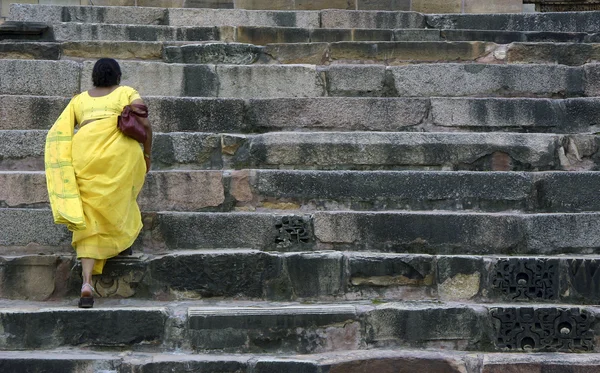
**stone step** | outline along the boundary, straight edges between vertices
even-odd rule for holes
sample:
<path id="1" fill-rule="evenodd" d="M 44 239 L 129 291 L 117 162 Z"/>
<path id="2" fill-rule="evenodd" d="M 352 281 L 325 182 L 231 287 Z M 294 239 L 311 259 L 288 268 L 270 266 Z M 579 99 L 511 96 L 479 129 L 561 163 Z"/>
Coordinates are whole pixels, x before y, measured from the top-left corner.
<path id="1" fill-rule="evenodd" d="M 501 304 L 473 305 L 454 303 L 424 302 L 402 302 L 377 305 L 362 303 L 342 305 L 332 304 L 299 305 L 295 304 L 238 304 L 229 302 L 213 305 L 199 303 L 155 303 L 114 307 L 97 300 L 98 307 L 91 310 L 82 310 L 71 307 L 28 304 L 23 304 L 27 309 L 12 306 L 0 310 L 2 327 L 12 336 L 0 341 L 0 350 L 51 349 L 68 347 L 109 348 L 147 349 L 154 352 L 178 350 L 185 351 L 239 353 L 287 353 L 306 354 L 337 351 L 364 350 L 370 348 L 423 348 L 468 351 L 509 352 L 543 352 L 548 351 L 598 353 L 595 341 L 598 308 L 554 305 L 516 306 Z M 531 328 L 528 335 L 514 335 L 515 325 Z M 89 323 L 91 317 L 97 322 Z"/>
<path id="2" fill-rule="evenodd" d="M 158 132 L 208 132 L 261 133 L 273 131 L 344 131 L 469 132 L 585 133 L 600 132 L 599 116 L 600 98 L 551 99 L 501 98 L 350 98 L 335 97 L 321 98 L 243 99 L 186 98 L 146 96 L 144 100 L 149 105 L 150 117 L 154 130 Z M 0 95 L 0 130 L 49 129 L 68 103 L 70 98 L 47 96 L 36 96 Z"/>
<path id="3" fill-rule="evenodd" d="M 183 97 L 275 98 L 340 96 L 347 97 L 463 97 L 467 96 L 490 97 L 548 97 L 557 98 L 600 95 L 600 64 L 587 64 L 581 67 L 570 67 L 557 65 L 493 64 L 466 64 L 454 63 L 426 64 L 411 64 L 403 66 L 357 65 L 334 65 L 326 66 L 304 65 L 218 65 L 172 64 L 156 62 L 120 61 L 124 76 L 121 84 L 134 86 L 144 96 L 151 95 Z M 0 82 L 0 95 L 14 95 L 70 96 L 92 87 L 91 74 L 94 62 L 23 60 L 0 59 L 0 75 L 7 77 Z M 463 81 L 464 85 L 456 86 L 455 81 Z M 39 85 L 40 80 L 48 84 Z M 156 77 L 149 81 L 148 76 Z"/>
<path id="4" fill-rule="evenodd" d="M 319 301 L 396 300 L 411 301 L 428 300 L 488 303 L 492 302 L 529 303 L 598 304 L 600 298 L 598 269 L 600 262 L 596 256 L 527 257 L 405 254 L 321 251 L 287 253 L 267 252 L 245 249 L 177 251 L 166 254 L 146 254 L 135 252 L 134 256 L 113 258 L 107 262 L 103 275 L 94 277 L 93 284 L 99 297 L 106 299 L 146 299 L 163 300 L 224 299 L 276 301 Z M 72 299 L 76 297 L 81 287 L 80 267 L 71 253 L 58 254 L 2 256 L 0 264 L 3 273 L 0 293 L 4 299 L 23 299 L 40 301 Z"/>
<path id="5" fill-rule="evenodd" d="M 488 14 L 446 14 L 430 15 L 426 16 L 427 28 L 450 29 L 498 30 L 515 31 L 558 32 L 596 32 L 600 27 L 600 15 L 595 12 L 560 12 L 555 13 Z M 359 12 L 359 18 L 368 19 L 368 12 Z"/>
<path id="6" fill-rule="evenodd" d="M 75 349 L 67 351 L 58 350 L 42 351 L 12 351 L 0 352 L 0 366 L 5 373 L 40 372 L 50 369 L 63 373 L 80 373 L 84 371 L 103 373 L 128 373 L 132 371 L 143 373 L 156 373 L 171 369 L 175 371 L 183 371 L 191 369 L 200 372 L 245 373 L 275 373 L 279 372 L 300 373 L 360 373 L 371 371 L 384 373 L 398 372 L 397 368 L 401 366 L 404 372 L 484 373 L 523 372 L 558 372 L 587 373 L 592 372 L 600 363 L 600 357 L 597 353 L 579 354 L 556 353 L 552 354 L 520 353 L 482 353 L 478 354 L 441 350 L 412 350 L 400 349 L 390 350 L 380 349 L 347 351 L 295 356 L 256 354 L 234 355 L 212 354 L 187 354 L 135 353 L 125 356 L 117 356 L 113 353 L 93 352 Z"/>
<path id="7" fill-rule="evenodd" d="M 252 211 L 283 211 L 294 213 L 321 210 L 331 211 L 344 210 L 367 211 L 401 210 L 418 211 L 424 210 L 477 211 L 497 212 L 506 211 L 541 212 L 589 212 L 600 211 L 600 201 L 595 197 L 600 191 L 600 174 L 596 172 L 538 172 L 534 173 L 514 172 L 474 172 L 354 171 L 312 171 L 260 170 L 232 171 L 153 171 L 147 175 L 145 186 L 138 200 L 142 211 L 223 212 L 243 210 Z M 44 172 L 0 172 L 0 207 L 11 208 L 49 208 Z"/>
<path id="8" fill-rule="evenodd" d="M 12 42 L 0 42 L 0 59 L 36 59 L 49 60 L 72 59 L 94 59 L 106 56 L 119 59 L 148 60 L 160 60 L 170 63 L 201 64 L 230 64 L 239 65 L 262 64 L 307 64 L 318 65 L 367 63 L 372 64 L 397 65 L 419 62 L 457 62 L 562 64 L 572 66 L 577 66 L 600 61 L 600 44 L 564 43 L 512 43 L 507 46 L 483 42 L 437 42 L 433 41 L 415 42 L 352 42 L 269 44 L 261 47 L 253 44 L 210 42 L 205 43 L 187 42 L 142 42 L 128 41 L 114 42 L 108 41 L 90 42 L 31 42 L 25 43 L 14 41 Z"/>
<path id="9" fill-rule="evenodd" d="M 597 170 L 599 137 L 595 135 L 572 135 L 493 133 L 343 132 L 285 132 L 249 135 L 174 132 L 176 133 L 155 133 L 153 148 L 153 170 L 226 169 L 264 168 L 277 169 L 344 170 L 437 170 L 494 171 Z M 11 131 L 0 131 L 0 171 L 30 171 L 43 170 L 43 154 L 46 131 L 41 130 Z"/>
<path id="10" fill-rule="evenodd" d="M 32 22 L 8 21 L 0 29 L 0 40 L 79 41 L 160 41 L 167 42 L 182 41 L 216 41 L 250 43 L 260 45 L 275 43 L 306 43 L 358 41 L 475 41 L 505 44 L 516 42 L 581 43 L 600 43 L 600 33 L 590 33 L 546 32 L 524 31 L 443 29 L 371 29 L 349 28 L 307 28 L 248 26 L 186 27 L 159 25 L 138 25 L 90 23 L 57 23 L 50 25 Z M 85 47 L 86 54 L 92 54 L 94 50 L 90 47 Z"/>
<path id="11" fill-rule="evenodd" d="M 258 11 L 239 9 L 197 9 L 129 7 L 71 6 L 12 4 L 10 10 L 9 20 L 51 23 L 68 22 L 157 25 L 186 26 L 256 26 L 279 27 L 334 28 L 388 29 L 405 28 L 460 29 L 549 32 L 596 32 L 600 27 L 600 16 L 593 12 L 490 14 L 455 14 L 425 15 L 413 12 L 363 11 L 332 9 L 317 11 Z"/>
<path id="12" fill-rule="evenodd" d="M 144 228 L 136 246 L 148 252 L 160 252 L 164 250 L 191 250 L 207 248 L 231 248 L 242 247 L 269 251 L 328 250 L 335 250 L 448 254 L 544 255 L 567 254 L 594 254 L 600 244 L 600 234 L 596 228 L 600 222 L 600 213 L 562 213 L 540 214 L 451 212 L 416 212 L 394 211 L 379 212 L 329 211 L 299 214 L 243 212 L 221 213 L 164 212 L 144 214 Z M 4 234 L 0 238 L 1 251 L 7 253 L 48 253 L 70 251 L 71 236 L 65 228 L 54 224 L 50 210 L 1 208 L 0 214 Z"/>
<path id="13" fill-rule="evenodd" d="M 353 11 L 331 9 L 319 11 L 276 11 L 233 9 L 213 9 L 121 7 L 43 5 L 23 4 L 12 4 L 10 10 L 9 21 L 40 22 L 51 24 L 65 22 L 143 25 L 191 26 L 202 27 L 227 26 L 289 27 L 310 28 L 356 28 L 379 29 L 412 28 L 426 28 L 425 15 L 414 12 L 387 12 Z"/>

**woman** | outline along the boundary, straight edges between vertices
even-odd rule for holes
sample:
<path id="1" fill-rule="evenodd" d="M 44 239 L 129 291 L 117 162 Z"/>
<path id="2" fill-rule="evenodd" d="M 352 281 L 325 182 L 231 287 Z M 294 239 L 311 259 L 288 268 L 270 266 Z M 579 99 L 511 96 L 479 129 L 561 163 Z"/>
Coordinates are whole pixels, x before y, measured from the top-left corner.
<path id="1" fill-rule="evenodd" d="M 112 59 L 104 58 L 97 61 L 93 69 L 92 77 L 94 88 L 74 97 L 48 133 L 45 155 L 46 173 L 49 195 L 55 222 L 67 225 L 73 232 L 72 244 L 82 264 L 83 283 L 79 308 L 93 308 L 92 274 L 101 274 L 106 260 L 128 249 L 133 243 L 142 228 L 141 214 L 136 199 L 143 185 L 145 176 L 151 165 L 152 130 L 147 118 L 140 118 L 148 133 L 147 139 L 142 148 L 137 141 L 123 134 L 117 127 L 118 117 L 126 105 L 144 104 L 137 91 L 130 87 L 120 85 L 121 71 L 117 62 Z M 79 130 L 74 133 L 75 125 Z"/>

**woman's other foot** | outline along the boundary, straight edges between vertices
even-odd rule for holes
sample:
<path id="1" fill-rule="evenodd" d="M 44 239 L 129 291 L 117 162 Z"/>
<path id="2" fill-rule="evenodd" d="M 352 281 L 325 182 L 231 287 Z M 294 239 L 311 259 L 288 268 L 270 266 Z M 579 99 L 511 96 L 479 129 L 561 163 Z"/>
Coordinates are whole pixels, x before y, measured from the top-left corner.
<path id="1" fill-rule="evenodd" d="M 94 300 L 93 296 L 94 290 L 92 286 L 88 283 L 84 283 L 81 289 L 81 296 L 78 305 L 79 308 L 93 308 Z"/>

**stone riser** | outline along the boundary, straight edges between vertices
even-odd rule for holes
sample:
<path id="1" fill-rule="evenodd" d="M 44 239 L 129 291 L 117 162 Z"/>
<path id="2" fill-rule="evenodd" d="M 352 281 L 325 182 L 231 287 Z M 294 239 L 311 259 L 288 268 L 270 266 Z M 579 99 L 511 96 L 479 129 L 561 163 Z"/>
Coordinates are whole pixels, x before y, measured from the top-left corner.
<path id="1" fill-rule="evenodd" d="M 259 213 L 187 213 L 167 212 L 144 214 L 144 229 L 135 246 L 149 252 L 162 252 L 166 250 L 193 250 L 207 248 L 249 248 L 270 251 L 326 250 L 440 254 L 550 255 L 559 254 L 594 254 L 600 246 L 600 234 L 597 227 L 600 222 L 600 215 L 593 213 L 567 214 L 474 213 L 456 212 L 349 212 L 315 212 L 310 215 Z M 0 209 L 0 220 L 6 233 L 0 236 L 2 252 L 29 253 L 70 251 L 71 235 L 65 228 L 54 224 L 49 210 L 29 209 Z"/>
<path id="2" fill-rule="evenodd" d="M 147 176 L 145 185 L 138 200 L 142 211 L 223 212 L 244 210 L 249 211 L 285 211 L 292 213 L 321 210 L 334 211 L 340 210 L 373 211 L 396 210 L 416 210 L 485 211 L 489 212 L 510 211 L 537 212 L 591 212 L 600 210 L 600 202 L 596 197 L 600 190 L 600 174 L 593 172 L 550 173 L 462 172 L 386 172 L 241 170 L 237 171 L 182 171 L 152 172 Z M 0 172 L 0 206 L 6 208 L 49 208 L 44 172 Z"/>
<path id="3" fill-rule="evenodd" d="M 493 30 L 449 30 L 427 29 L 318 29 L 300 28 L 240 26 L 202 27 L 181 27 L 142 25 L 126 25 L 69 23 L 55 24 L 49 27 L 44 24 L 35 24 L 38 29 L 31 33 L 16 32 L 20 28 L 33 28 L 32 24 L 12 21 L 0 26 L 0 40 L 60 41 L 137 41 L 192 42 L 213 41 L 249 43 L 259 45 L 278 43 L 309 43 L 354 41 L 355 42 L 377 41 L 386 42 L 410 42 L 476 41 L 503 44 L 518 42 L 540 43 L 600 43 L 600 34 L 593 33 L 529 32 Z M 77 53 L 86 53 L 91 56 L 101 52 L 92 45 L 80 51 L 69 49 L 65 51 L 77 57 Z M 580 61 L 586 52 L 584 48 L 582 56 L 566 56 L 565 61 Z M 127 58 L 131 58 L 132 51 L 128 51 Z"/>
<path id="4" fill-rule="evenodd" d="M 191 305 L 170 309 L 165 307 L 103 308 L 84 310 L 57 307 L 38 309 L 30 306 L 29 310 L 0 309 L 2 328 L 11 336 L 0 342 L 0 349 L 47 349 L 70 346 L 113 347 L 127 346 L 131 349 L 178 350 L 273 353 L 288 352 L 304 354 L 354 350 L 377 347 L 430 348 L 444 348 L 450 350 L 520 352 L 531 346 L 533 351 L 598 352 L 594 338 L 598 328 L 594 319 L 598 312 L 597 308 L 559 308 L 555 306 L 521 307 L 491 305 L 477 306 L 425 303 L 392 303 L 379 306 L 367 305 L 320 305 L 300 306 L 256 305 L 246 307 L 224 304 L 213 307 Z M 534 327 L 528 338 L 513 334 L 515 324 Z M 97 322 L 89 323 L 91 317 Z"/>
<path id="5" fill-rule="evenodd" d="M 74 350 L 70 352 L 0 352 L 0 367 L 4 373 L 41 372 L 49 370 L 64 373 L 94 372 L 103 370 L 114 373 L 163 373 L 167 369 L 178 371 L 192 370 L 200 372 L 243 373 L 361 373 L 368 371 L 384 373 L 398 372 L 398 367 L 405 368 L 404 372 L 432 372 L 457 373 L 556 372 L 585 373 L 593 372 L 600 363 L 600 357 L 596 354 L 575 355 L 565 354 L 498 354 L 468 354 L 445 351 L 419 351 L 385 350 L 353 351 L 312 355 L 296 356 L 292 359 L 275 356 L 247 354 L 243 356 L 235 355 L 203 355 L 175 356 L 163 354 L 134 354 L 126 357 L 116 357 L 110 353 L 105 354 Z"/>
<path id="6" fill-rule="evenodd" d="M 600 98 L 558 99 L 451 98 L 336 98 L 237 99 L 155 97 L 143 97 L 149 107 L 151 124 L 156 132 L 180 132 L 257 133 L 275 131 L 375 131 L 440 132 L 456 131 L 465 132 L 498 132 L 585 133 L 598 132 Z M 40 96 L 0 96 L 0 130 L 30 130 L 50 128 L 68 103 L 68 98 Z"/>
<path id="7" fill-rule="evenodd" d="M 131 257 L 118 257 L 107 262 L 103 275 L 94 277 L 93 284 L 99 296 L 105 298 L 131 298 L 160 300 L 221 299 L 276 301 L 317 301 L 396 300 L 410 301 L 427 300 L 473 302 L 502 302 L 520 304 L 542 303 L 597 304 L 600 300 L 600 260 L 596 257 L 545 258 L 477 256 L 443 256 L 342 252 L 307 252 L 283 254 L 234 249 L 189 251 L 157 256 L 136 253 Z M 72 256 L 62 255 L 3 257 L 0 265 L 2 280 L 0 293 L 4 299 L 61 300 L 76 297 L 81 286 L 80 269 Z"/>
<path id="8" fill-rule="evenodd" d="M 271 98 L 340 96 L 347 97 L 425 97 L 440 96 L 455 97 L 474 96 L 493 97 L 555 97 L 600 96 L 600 64 L 588 64 L 582 67 L 569 67 L 556 65 L 436 64 L 418 64 L 402 66 L 362 65 L 336 65 L 326 66 L 304 65 L 215 65 L 171 64 L 152 62 L 121 61 L 123 76 L 122 84 L 136 87 L 142 96 L 151 95 L 189 97 Z M 70 96 L 92 87 L 91 74 L 94 62 L 51 61 L 33 60 L 0 60 L 0 74 L 4 77 L 0 84 L 0 94 L 11 95 L 25 95 Z M 455 81 L 463 81 L 464 85 L 456 86 Z M 148 76 L 156 77 L 149 81 Z M 39 85 L 44 80 L 47 84 Z"/>
<path id="9" fill-rule="evenodd" d="M 367 63 L 371 64 L 398 65 L 419 62 L 456 62 L 562 64 L 574 66 L 600 61 L 600 44 L 544 43 L 513 43 L 508 46 L 482 42 L 356 42 L 269 44 L 264 47 L 248 44 L 213 43 L 204 45 L 172 42 L 89 42 L 39 43 L 5 42 L 0 44 L 0 59 L 31 59 L 56 60 L 74 58 L 92 59 L 108 57 L 120 59 L 151 60 L 160 60 L 170 63 L 203 64 L 309 64 L 318 65 Z"/>
<path id="10" fill-rule="evenodd" d="M 275 169 L 342 170 L 440 170 L 495 171 L 598 170 L 598 135 L 564 135 L 497 133 L 429 133 L 369 132 L 284 132 L 255 135 L 241 135 L 177 132 L 173 133 L 155 133 L 153 145 L 153 170 L 226 169 L 266 168 Z M 0 170 L 25 171 L 43 170 L 43 154 L 46 131 L 40 130 L 23 131 L 0 131 Z"/>
<path id="11" fill-rule="evenodd" d="M 554 32 L 586 32 L 595 31 L 600 28 L 600 16 L 593 12 L 517 14 L 459 15 L 425 15 L 413 12 L 393 12 L 330 10 L 301 12 L 287 11 L 264 11 L 216 9 L 194 9 L 126 7 L 101 7 L 45 6 L 21 4 L 13 4 L 10 11 L 9 20 L 52 23 L 71 22 L 126 24 L 149 24 L 179 26 L 246 26 L 332 28 L 424 28 L 523 31 Z"/>

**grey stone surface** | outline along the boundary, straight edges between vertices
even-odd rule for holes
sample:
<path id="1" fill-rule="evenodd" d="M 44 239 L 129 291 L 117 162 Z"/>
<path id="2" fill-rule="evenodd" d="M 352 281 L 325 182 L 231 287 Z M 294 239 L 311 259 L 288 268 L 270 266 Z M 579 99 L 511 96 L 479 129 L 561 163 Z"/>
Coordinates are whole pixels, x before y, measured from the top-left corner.
<path id="1" fill-rule="evenodd" d="M 137 309 L 117 308 L 106 310 L 96 309 L 92 310 L 62 309 L 56 309 L 22 312 L 13 312 L 9 309 L 0 311 L 2 326 L 5 331 L 12 336 L 1 341 L 0 345 L 4 349 L 48 349 L 65 346 L 78 346 L 82 345 L 101 346 L 126 346 L 138 344 L 159 344 L 163 342 L 167 317 L 165 310 L 160 308 L 148 309 Z M 90 317 L 94 317 L 95 323 L 88 322 Z"/>
<path id="2" fill-rule="evenodd" d="M 436 125 L 444 127 L 455 127 L 465 130 L 484 127 L 489 130 L 493 129 L 516 130 L 530 130 L 534 128 L 541 132 L 576 132 L 586 127 L 581 119 L 587 120 L 588 116 L 582 119 L 585 109 L 567 114 L 568 108 L 575 104 L 576 100 L 527 99 L 481 98 L 431 98 L 431 120 Z M 593 107 L 592 102 L 582 98 L 578 107 Z M 591 105 L 585 105 L 588 101 Z"/>
<path id="3" fill-rule="evenodd" d="M 170 63 L 203 64 L 227 64 L 248 65 L 256 62 L 263 53 L 263 49 L 253 45 L 233 43 L 222 44 L 220 43 L 207 43 L 203 44 L 166 47 L 164 50 L 164 61 Z"/>
<path id="4" fill-rule="evenodd" d="M 533 195 L 534 187 L 532 179 L 528 174 L 496 172 L 490 173 L 444 172 L 408 172 L 372 171 L 367 173 L 356 171 L 341 171 L 331 172 L 256 170 L 251 183 L 253 190 L 260 199 L 267 200 L 279 199 L 296 203 L 304 208 L 321 209 L 383 210 L 392 209 L 446 209 L 455 210 L 470 209 L 492 211 L 515 209 L 527 209 L 535 204 Z M 557 181 L 548 187 L 558 193 L 562 190 L 561 183 Z M 592 194 L 597 192 L 591 181 L 593 177 L 590 173 L 588 184 Z M 567 204 L 574 199 L 564 195 L 564 203 Z M 558 173 L 556 180 L 564 180 L 568 178 L 567 174 L 560 178 Z M 589 196 L 586 192 L 582 192 L 582 202 Z M 544 174 L 551 180 L 553 174 Z M 546 179 L 542 176 L 539 183 Z"/>
<path id="5" fill-rule="evenodd" d="M 324 83 L 315 66 L 305 65 L 264 65 L 248 66 L 218 65 L 216 69 L 219 80 L 219 97 L 227 97 L 250 98 L 262 97 L 266 98 L 273 97 L 317 97 L 324 96 Z"/>
<path id="6" fill-rule="evenodd" d="M 33 42 L 29 43 L 7 42 L 0 42 L 0 59 L 30 59 L 53 60 L 59 60 L 61 52 L 59 43 L 39 43 Z"/>
<path id="7" fill-rule="evenodd" d="M 478 15 L 474 14 L 430 15 L 426 16 L 427 26 L 431 28 L 456 29 L 495 30 L 524 31 L 576 32 L 596 32 L 600 27 L 600 16 L 593 12 L 565 12 L 563 13 L 546 13 L 498 14 Z"/>
<path id="8" fill-rule="evenodd" d="M 321 29 L 314 29 L 310 31 L 310 42 L 328 42 L 357 41 L 355 42 L 364 41 L 394 41 L 394 31 L 390 29 L 386 30 L 382 29 L 342 28 L 325 28 Z"/>
<path id="9" fill-rule="evenodd" d="M 353 293 L 358 297 L 368 296 L 373 291 L 384 299 L 393 299 L 399 294 L 403 300 L 431 298 L 435 292 L 436 278 L 435 257 L 426 255 L 385 254 L 363 253 L 354 253 L 348 256 L 349 285 L 348 292 Z"/>
<path id="10" fill-rule="evenodd" d="M 544 65 L 495 65 L 473 64 L 421 64 L 413 65 L 388 67 L 394 77 L 398 96 L 481 96 L 488 97 L 492 96 L 551 97 L 570 97 L 583 95 L 585 90 L 586 94 L 590 94 L 590 87 L 586 91 L 584 86 L 585 76 L 581 69 L 560 66 Z M 464 82 L 457 86 L 456 81 Z"/>
<path id="11" fill-rule="evenodd" d="M 489 253 L 543 252 L 560 251 L 560 245 L 553 245 L 542 248 L 541 245 L 534 248 L 528 245 L 528 235 L 530 231 L 538 228 L 541 218 L 533 218 L 529 221 L 525 221 L 522 215 L 514 214 L 431 213 L 400 213 L 382 212 L 356 213 L 334 212 L 330 213 L 316 212 L 314 216 L 315 234 L 318 241 L 318 247 L 327 247 L 343 250 L 426 253 L 430 254 Z M 588 231 L 591 236 L 596 235 Z"/>
<path id="12" fill-rule="evenodd" d="M 465 301 L 479 296 L 484 287 L 484 282 L 487 271 L 484 262 L 481 257 L 465 256 L 445 256 L 437 258 L 437 288 L 439 298 L 443 300 Z"/>
<path id="13" fill-rule="evenodd" d="M 509 155 L 510 161 L 509 170 L 539 170 L 559 168 L 557 149 L 560 145 L 558 138 L 550 135 L 490 134 L 472 134 L 466 135 L 455 133 L 440 134 L 392 133 L 370 133 L 364 132 L 342 133 L 296 133 L 275 133 L 253 136 L 238 153 L 235 163 L 256 168 L 283 168 L 300 167 L 314 169 L 407 169 L 490 170 L 494 170 L 494 161 L 493 154 L 499 152 Z"/>
<path id="14" fill-rule="evenodd" d="M 37 170 L 43 170 L 44 164 L 43 158 L 44 152 L 44 146 L 46 135 L 46 131 L 31 130 L 29 131 L 20 131 L 0 131 L 0 170 L 22 170 L 26 171 Z"/>
<path id="15" fill-rule="evenodd" d="M 281 259 L 275 255 L 254 251 L 237 251 L 233 250 L 226 252 L 191 252 L 177 253 L 160 257 L 149 262 L 148 269 L 151 280 L 147 279 L 144 280 L 150 288 L 159 289 L 167 288 L 173 297 L 189 297 L 193 295 L 204 298 L 219 297 L 240 298 L 265 298 L 265 293 L 268 283 L 281 275 L 282 265 Z M 153 290 L 154 296 L 160 296 L 160 291 Z"/>
<path id="16" fill-rule="evenodd" d="M 154 130 L 158 132 L 237 132 L 241 130 L 246 130 L 247 126 L 244 119 L 245 103 L 243 99 L 196 98 L 162 97 L 151 96 L 152 97 L 143 97 L 148 106 L 150 114 L 150 120 Z M 0 95 L 0 103 L 2 99 Z"/>
<path id="17" fill-rule="evenodd" d="M 390 304 L 381 306 L 367 314 L 366 322 L 368 343 L 373 346 L 396 346 L 424 348 L 439 348 L 443 346 L 447 348 L 473 350 L 487 350 L 491 341 L 490 331 L 491 325 L 486 308 L 477 306 L 447 305 L 435 306 L 426 304 L 414 306 L 399 304 Z"/>
<path id="18" fill-rule="evenodd" d="M 394 40 L 397 41 L 441 41 L 440 30 L 432 29 L 424 29 L 416 28 L 414 29 L 398 29 L 394 31 Z"/>
<path id="19" fill-rule="evenodd" d="M 247 43 L 259 45 L 266 45 L 272 43 L 307 43 L 311 41 L 311 33 L 312 29 L 287 27 L 267 27 L 245 26 L 238 26 L 236 29 L 235 41 L 243 43 Z"/>
<path id="20" fill-rule="evenodd" d="M 154 229 L 146 234 L 150 233 L 150 239 L 158 244 L 162 242 L 170 249 L 228 248 L 245 247 L 260 249 L 276 249 L 276 243 L 277 231 L 275 227 L 278 221 L 278 216 L 271 214 L 229 213 L 192 214 L 188 213 L 165 213 L 157 216 Z"/>
<path id="21" fill-rule="evenodd" d="M 25 248 L 58 250 L 71 248 L 71 233 L 63 226 L 54 225 L 51 210 L 7 209 L 3 207 L 0 211 L 0 220 L 3 226 L 3 234 L 0 238 L 0 246 L 7 248 Z"/>
<path id="22" fill-rule="evenodd" d="M 419 124 L 425 119 L 429 101 L 425 99 L 383 98 L 314 98 L 282 99 L 276 98 L 274 99 L 251 99 L 248 104 L 248 125 L 258 130 L 298 130 L 302 129 L 321 130 L 400 131 L 405 128 Z"/>
<path id="23" fill-rule="evenodd" d="M 219 349 L 227 351 L 263 352 L 272 351 L 293 351 L 304 353 L 324 352 L 343 348 L 345 343 L 350 347 L 357 346 L 361 337 L 357 314 L 354 306 L 308 306 L 249 308 L 190 308 L 188 313 L 191 343 L 195 350 L 210 350 Z"/>
<path id="24" fill-rule="evenodd" d="M 238 9 L 233 10 L 215 9 L 182 9 L 172 8 L 168 10 L 169 25 L 174 26 L 250 26 L 283 27 L 319 28 L 319 12 L 305 11 L 301 12 L 279 11 L 257 11 Z"/>
<path id="25" fill-rule="evenodd" d="M 69 102 L 69 98 L 40 96 L 28 96 L 0 95 L 0 129 L 5 130 L 10 130 L 49 129 Z"/>
<path id="26" fill-rule="evenodd" d="M 95 41 L 158 41 L 162 42 L 175 41 L 206 41 L 221 40 L 222 30 L 215 27 L 177 27 L 154 25 L 89 24 L 80 23 L 60 23 L 52 25 L 52 32 L 54 40 L 65 41 L 84 41 L 88 40 Z"/>
<path id="27" fill-rule="evenodd" d="M 600 127 L 598 98 L 550 99 L 508 98 L 364 98 L 342 97 L 249 99 L 143 96 L 150 109 L 150 120 L 156 132 L 259 132 L 288 130 L 345 131 L 422 131 L 431 132 L 450 131 L 472 132 L 489 131 L 575 133 L 595 132 Z M 50 127 L 68 102 L 68 98 L 49 96 L 24 96 L 0 95 L 0 129 L 9 130 L 45 129 Z"/>
<path id="28" fill-rule="evenodd" d="M 327 84 L 327 88 L 329 96 L 386 96 L 386 68 L 382 66 L 333 65 L 326 70 Z"/>
<path id="29" fill-rule="evenodd" d="M 41 5 L 19 4 L 15 4 L 11 6 L 10 19 L 16 21 L 43 22 L 52 24 L 62 22 L 93 23 L 149 25 L 163 25 L 167 24 L 168 16 L 166 9 L 156 8 L 134 7 L 113 7 L 79 6 Z"/>
<path id="30" fill-rule="evenodd" d="M 507 44 L 515 42 L 523 42 L 570 43 L 593 42 L 598 39 L 595 34 L 568 32 L 523 31 L 490 30 L 446 29 L 441 29 L 440 34 L 442 40 L 455 41 L 471 41 L 475 40 L 491 42 L 502 44 Z"/>
<path id="31" fill-rule="evenodd" d="M 600 64 L 596 63 L 591 64 L 585 64 L 583 68 L 585 75 L 585 95 L 587 96 L 594 97 L 600 95 L 600 83 L 598 83 L 598 78 L 600 78 Z"/>
<path id="32" fill-rule="evenodd" d="M 217 168 L 221 168 L 223 164 L 221 149 L 221 137 L 217 135 L 205 133 L 193 133 L 177 132 L 169 134 L 156 134 L 154 137 L 153 147 L 154 167 L 158 169 L 181 168 L 207 168 L 212 169 Z"/>
<path id="33" fill-rule="evenodd" d="M 497 46 L 491 43 L 477 42 L 437 42 L 433 41 L 427 42 L 395 41 L 393 42 L 343 42 L 331 43 L 330 50 L 330 60 L 334 63 L 370 63 L 392 65 L 401 65 L 409 62 L 472 61 L 476 61 L 490 54 Z"/>
<path id="34" fill-rule="evenodd" d="M 598 49 L 595 45 L 591 44 L 579 43 L 513 43 L 508 47 L 507 54 L 507 61 L 510 63 L 553 63 L 574 66 L 582 65 L 589 62 L 597 61 L 599 56 Z"/>
<path id="35" fill-rule="evenodd" d="M 598 216 L 592 213 L 586 214 L 537 214 L 531 215 L 509 214 L 433 213 L 402 213 L 380 212 L 361 213 L 351 212 L 316 212 L 314 216 L 315 235 L 317 239 L 317 247 L 366 251 L 453 254 L 491 253 L 498 254 L 532 254 L 551 255 L 559 253 L 591 254 L 599 238 L 594 229 Z"/>
<path id="36" fill-rule="evenodd" d="M 79 92 L 79 78 L 81 67 L 79 64 L 71 61 L 46 61 L 24 60 L 0 60 L 0 94 L 17 95 L 71 96 Z"/>
<path id="37" fill-rule="evenodd" d="M 347 280 L 345 272 L 345 262 L 342 253 L 331 252 L 331 253 L 297 254 L 290 254 L 285 257 L 286 272 L 288 273 L 295 298 L 317 298 L 320 296 L 339 296 L 345 293 Z"/>
<path id="38" fill-rule="evenodd" d="M 89 371 L 102 373 L 115 371 L 121 364 L 121 359 L 117 357 L 101 356 L 91 353 L 87 353 L 80 351 L 72 353 L 48 354 L 25 351 L 26 352 L 6 352 L 0 353 L 0 369 L 6 373 L 19 373 L 23 372 L 38 373 L 43 373 L 47 371 L 52 371 L 68 373 L 72 373 L 85 372 Z"/>
<path id="39" fill-rule="evenodd" d="M 422 14 L 414 12 L 388 12 L 366 11 L 359 11 L 335 10 L 331 9 L 321 11 L 321 28 L 346 28 L 369 29 L 389 29 L 412 28 L 425 28 L 425 18 Z"/>

